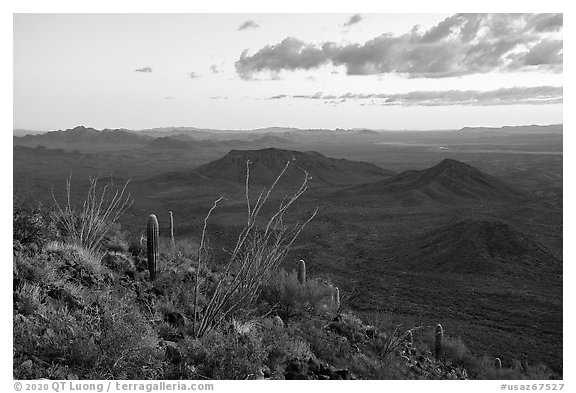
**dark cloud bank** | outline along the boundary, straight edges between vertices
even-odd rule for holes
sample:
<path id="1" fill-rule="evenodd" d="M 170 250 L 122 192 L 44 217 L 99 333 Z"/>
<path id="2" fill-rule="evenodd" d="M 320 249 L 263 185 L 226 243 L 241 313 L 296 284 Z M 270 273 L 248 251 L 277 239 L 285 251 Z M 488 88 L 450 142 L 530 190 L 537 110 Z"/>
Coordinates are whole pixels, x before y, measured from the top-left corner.
<path id="1" fill-rule="evenodd" d="M 539 87 L 523 87 L 503 88 L 491 91 L 459 90 L 435 91 L 416 91 L 398 94 L 360 94 L 348 93 L 341 95 L 332 95 L 320 93 L 309 95 L 280 95 L 269 97 L 269 101 L 287 98 L 321 100 L 327 103 L 339 103 L 351 100 L 373 105 L 400 106 L 439 106 L 462 105 L 482 106 L 493 105 L 533 104 L 550 104 L 563 103 L 563 88 L 555 86 L 541 86 Z"/>
<path id="2" fill-rule="evenodd" d="M 417 25 L 408 33 L 398 36 L 383 34 L 364 43 L 342 44 L 327 42 L 317 44 L 307 43 L 296 38 L 289 37 L 274 45 L 267 45 L 251 55 L 245 50 L 235 65 L 238 74 L 245 79 L 251 79 L 255 73 L 266 71 L 275 74 L 284 70 L 307 70 L 327 65 L 344 66 L 348 75 L 364 75 L 394 73 L 414 77 L 440 78 L 495 71 L 515 71 L 535 68 L 558 72 L 562 70 L 563 56 L 563 40 L 551 38 L 549 33 L 563 30 L 563 14 L 457 14 L 447 18 L 423 33 Z"/>

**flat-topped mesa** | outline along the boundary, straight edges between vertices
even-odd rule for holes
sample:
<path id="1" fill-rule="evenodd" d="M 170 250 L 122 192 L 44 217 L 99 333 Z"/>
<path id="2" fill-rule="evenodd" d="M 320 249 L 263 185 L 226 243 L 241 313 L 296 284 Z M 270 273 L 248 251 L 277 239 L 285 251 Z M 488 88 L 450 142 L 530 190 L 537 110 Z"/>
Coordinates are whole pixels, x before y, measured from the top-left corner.
<path id="1" fill-rule="evenodd" d="M 282 179 L 280 185 L 287 185 L 292 186 L 302 183 L 306 171 L 312 178 L 310 186 L 335 186 L 360 184 L 383 179 L 390 177 L 394 172 L 384 169 L 372 164 L 328 157 L 316 152 L 305 152 L 272 148 L 267 148 L 258 150 L 232 150 L 223 157 L 197 168 L 197 172 L 207 177 L 241 183 L 245 182 L 246 170 L 246 162 L 250 160 L 250 184 L 267 185 L 271 184 L 285 167 L 287 162 L 291 162 L 289 167 Z"/>

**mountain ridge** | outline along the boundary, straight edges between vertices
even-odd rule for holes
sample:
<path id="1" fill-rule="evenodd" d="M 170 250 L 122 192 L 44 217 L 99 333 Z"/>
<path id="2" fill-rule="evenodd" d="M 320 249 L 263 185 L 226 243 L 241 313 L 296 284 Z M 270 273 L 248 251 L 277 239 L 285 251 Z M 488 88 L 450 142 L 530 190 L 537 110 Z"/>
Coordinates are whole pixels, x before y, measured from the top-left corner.
<path id="1" fill-rule="evenodd" d="M 335 196 L 379 196 L 392 199 L 405 204 L 421 204 L 429 202 L 444 204 L 456 204 L 473 200 L 478 201 L 509 201 L 523 198 L 523 193 L 515 189 L 498 179 L 462 162 L 451 159 L 444 159 L 438 165 L 422 170 L 411 170 L 400 173 L 383 181 L 361 185 L 337 192 Z"/>

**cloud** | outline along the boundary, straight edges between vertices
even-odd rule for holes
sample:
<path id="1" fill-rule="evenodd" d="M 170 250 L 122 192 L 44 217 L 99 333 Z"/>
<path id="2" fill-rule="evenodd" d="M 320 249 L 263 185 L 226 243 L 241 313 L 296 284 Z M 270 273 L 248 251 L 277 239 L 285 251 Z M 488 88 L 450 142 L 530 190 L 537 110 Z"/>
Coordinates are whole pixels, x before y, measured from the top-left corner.
<path id="1" fill-rule="evenodd" d="M 345 23 L 344 24 L 345 27 L 348 27 L 358 23 L 363 19 L 361 15 L 359 14 L 355 14 Z"/>
<path id="2" fill-rule="evenodd" d="M 194 72 L 190 72 L 188 76 L 189 76 L 190 79 L 195 79 L 200 77 L 200 75 Z"/>
<path id="3" fill-rule="evenodd" d="M 240 25 L 237 30 L 240 31 L 244 30 L 255 29 L 259 27 L 259 24 L 252 20 L 247 20 Z"/>
<path id="4" fill-rule="evenodd" d="M 563 87 L 553 86 L 541 86 L 537 87 L 520 87 L 504 88 L 488 91 L 464 90 L 429 91 L 416 91 L 405 93 L 388 94 L 384 93 L 374 93 L 370 94 L 360 93 L 348 93 L 340 95 L 330 95 L 319 92 L 311 95 L 278 95 L 266 98 L 270 100 L 275 100 L 289 98 L 297 99 L 320 100 L 332 104 L 352 100 L 359 101 L 365 104 L 391 106 L 451 106 L 455 105 L 478 106 L 526 104 L 530 105 L 545 104 L 558 104 L 563 102 Z"/>
<path id="5" fill-rule="evenodd" d="M 445 19 L 426 31 L 421 31 L 416 25 L 411 31 L 401 35 L 383 34 L 365 42 L 340 44 L 330 41 L 317 44 L 305 42 L 290 36 L 278 43 L 264 46 L 252 55 L 245 49 L 235 64 L 238 75 L 244 79 L 252 79 L 255 73 L 270 72 L 274 78 L 280 71 L 308 70 L 328 65 L 343 66 L 349 75 L 398 74 L 413 78 L 423 77 L 440 78 L 498 71 L 519 71 L 535 69 L 561 71 L 563 58 L 562 39 L 549 36 L 562 30 L 563 19 L 561 14 L 456 14 Z"/>
<path id="6" fill-rule="evenodd" d="M 142 67 L 144 68 L 136 69 L 135 72 L 149 73 L 152 73 L 153 71 L 151 67 Z"/>
<path id="7" fill-rule="evenodd" d="M 215 74 L 219 73 L 219 71 L 216 65 L 211 65 L 210 68 L 209 68 L 212 73 Z"/>

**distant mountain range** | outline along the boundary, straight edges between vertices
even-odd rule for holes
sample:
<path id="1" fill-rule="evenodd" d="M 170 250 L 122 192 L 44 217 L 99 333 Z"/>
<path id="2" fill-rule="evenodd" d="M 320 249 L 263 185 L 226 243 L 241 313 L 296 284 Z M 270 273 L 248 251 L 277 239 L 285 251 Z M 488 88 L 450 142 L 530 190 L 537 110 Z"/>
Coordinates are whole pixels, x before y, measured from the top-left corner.
<path id="1" fill-rule="evenodd" d="M 154 138 L 123 129 L 111 129 L 97 130 L 89 127 L 79 126 L 72 129 L 61 131 L 52 131 L 46 133 L 13 138 L 14 145 L 32 147 L 43 146 L 49 148 L 75 149 L 84 150 L 103 150 L 127 148 L 132 148 L 148 144 Z"/>
<path id="2" fill-rule="evenodd" d="M 432 130 L 428 131 L 408 130 L 386 130 L 382 129 L 374 130 L 364 128 L 344 129 L 302 129 L 290 127 L 269 127 L 256 129 L 238 130 L 210 129 L 206 128 L 186 127 L 162 127 L 157 128 L 138 130 L 117 129 L 117 130 L 133 132 L 139 135 L 154 137 L 162 137 L 178 135 L 187 135 L 197 139 L 212 139 L 221 137 L 230 139 L 230 135 L 265 134 L 302 133 L 308 134 L 329 133 L 343 135 L 378 136 L 378 134 L 392 132 L 422 132 L 455 131 L 454 129 L 450 130 Z M 484 133 L 489 132 L 504 133 L 563 133 L 563 124 L 553 124 L 551 125 L 530 125 L 514 126 L 492 127 L 464 127 L 456 131 L 469 133 L 478 132 Z M 65 133 L 71 131 L 78 130 L 83 131 L 87 130 L 96 131 L 94 128 L 79 126 L 71 129 L 54 131 L 35 131 L 20 129 L 13 129 L 13 137 L 20 137 L 28 135 L 33 135 L 53 133 Z M 101 131 L 111 131 L 109 128 Z"/>
<path id="3" fill-rule="evenodd" d="M 445 205 L 452 204 L 467 203 L 471 201 L 508 201 L 515 200 L 523 196 L 522 192 L 511 187 L 498 179 L 462 162 L 451 159 L 445 159 L 434 167 L 423 170 L 412 170 L 400 173 L 385 180 L 373 183 L 365 184 L 337 192 L 336 196 L 342 198 L 348 198 L 369 197 L 395 201 L 405 205 L 417 205 L 431 202 Z"/>
<path id="4" fill-rule="evenodd" d="M 563 134 L 563 124 L 554 124 L 552 125 L 537 125 L 515 126 L 491 127 L 465 127 L 460 129 L 459 131 L 464 133 L 492 133 L 501 135 L 510 134 L 535 134 L 552 133 L 556 133 Z"/>
<path id="5" fill-rule="evenodd" d="M 156 138 L 146 146 L 147 149 L 154 150 L 191 150 L 217 148 L 238 149 L 253 149 L 271 147 L 286 147 L 296 145 L 290 140 L 274 135 L 266 134 L 250 140 L 240 140 L 236 139 L 226 140 L 205 140 L 207 139 L 198 140 L 187 134 L 179 134 Z"/>

